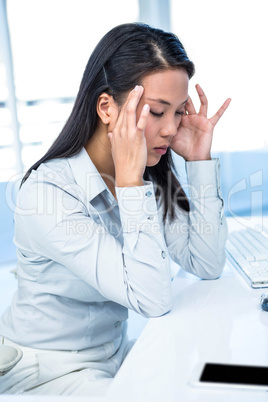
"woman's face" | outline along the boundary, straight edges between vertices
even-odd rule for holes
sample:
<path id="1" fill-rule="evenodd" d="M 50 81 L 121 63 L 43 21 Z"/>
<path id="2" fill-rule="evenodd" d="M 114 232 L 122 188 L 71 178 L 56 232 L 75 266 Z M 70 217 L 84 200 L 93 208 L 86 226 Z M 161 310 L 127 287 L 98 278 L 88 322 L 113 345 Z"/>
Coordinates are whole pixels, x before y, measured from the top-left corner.
<path id="1" fill-rule="evenodd" d="M 187 72 L 183 69 L 176 69 L 172 70 L 167 70 L 160 72 L 153 73 L 147 76 L 142 80 L 141 84 L 144 88 L 144 92 L 137 108 L 137 121 L 138 121 L 143 105 L 147 103 L 150 107 L 150 111 L 145 131 L 145 135 L 147 148 L 147 166 L 152 166 L 156 165 L 169 146 L 173 137 L 176 135 L 181 121 L 182 116 L 185 112 L 185 106 L 188 96 L 188 82 L 189 80 Z"/>

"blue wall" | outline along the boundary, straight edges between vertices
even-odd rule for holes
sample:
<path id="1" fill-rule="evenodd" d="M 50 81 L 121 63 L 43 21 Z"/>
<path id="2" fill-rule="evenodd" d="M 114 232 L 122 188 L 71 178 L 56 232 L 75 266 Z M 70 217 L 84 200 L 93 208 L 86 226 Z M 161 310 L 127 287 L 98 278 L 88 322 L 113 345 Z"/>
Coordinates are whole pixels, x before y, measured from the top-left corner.
<path id="1" fill-rule="evenodd" d="M 4 262 L 14 261 L 16 258 L 16 254 L 15 247 L 13 243 L 14 229 L 14 209 L 16 194 L 16 187 L 4 182 L 0 182 L 0 263 L 6 263 Z"/>
<path id="2" fill-rule="evenodd" d="M 225 216 L 246 216 L 268 214 L 268 150 L 261 150 L 259 151 L 237 152 L 227 152 L 215 153 L 211 156 L 220 158 L 221 168 L 221 188 L 225 206 Z M 174 155 L 175 165 L 179 174 L 179 178 L 182 184 L 186 183 L 185 166 L 184 160 L 177 155 Z"/>
<path id="3" fill-rule="evenodd" d="M 225 212 L 226 216 L 231 216 L 244 215 L 250 216 L 255 215 L 268 214 L 268 150 L 266 151 L 256 151 L 224 153 L 219 153 L 212 156 L 220 157 L 221 165 L 221 180 L 222 192 L 225 203 Z"/>

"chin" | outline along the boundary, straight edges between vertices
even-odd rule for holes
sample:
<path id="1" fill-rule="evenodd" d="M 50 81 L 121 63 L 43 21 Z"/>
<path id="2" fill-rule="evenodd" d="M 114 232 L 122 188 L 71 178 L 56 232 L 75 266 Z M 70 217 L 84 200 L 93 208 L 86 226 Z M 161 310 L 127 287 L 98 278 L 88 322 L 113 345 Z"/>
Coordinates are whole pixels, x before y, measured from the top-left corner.
<path id="1" fill-rule="evenodd" d="M 161 157 L 159 158 L 148 158 L 147 161 L 146 165 L 147 167 L 151 167 L 156 166 L 159 162 L 161 158 Z"/>

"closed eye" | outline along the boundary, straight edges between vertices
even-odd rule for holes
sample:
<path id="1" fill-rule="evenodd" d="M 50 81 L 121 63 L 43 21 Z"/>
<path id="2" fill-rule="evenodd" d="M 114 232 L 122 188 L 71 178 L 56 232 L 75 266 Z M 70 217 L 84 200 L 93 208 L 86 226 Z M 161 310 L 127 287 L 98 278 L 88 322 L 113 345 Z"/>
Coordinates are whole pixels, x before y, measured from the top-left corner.
<path id="1" fill-rule="evenodd" d="M 153 116 L 158 117 L 159 117 L 163 116 L 164 112 L 159 113 L 153 112 L 151 109 L 150 112 Z M 177 111 L 176 114 L 182 116 L 185 114 L 185 111 Z"/>
<path id="2" fill-rule="evenodd" d="M 156 117 L 160 117 L 165 113 L 161 112 L 163 113 L 156 113 L 151 110 L 150 109 L 150 113 L 154 116 Z"/>

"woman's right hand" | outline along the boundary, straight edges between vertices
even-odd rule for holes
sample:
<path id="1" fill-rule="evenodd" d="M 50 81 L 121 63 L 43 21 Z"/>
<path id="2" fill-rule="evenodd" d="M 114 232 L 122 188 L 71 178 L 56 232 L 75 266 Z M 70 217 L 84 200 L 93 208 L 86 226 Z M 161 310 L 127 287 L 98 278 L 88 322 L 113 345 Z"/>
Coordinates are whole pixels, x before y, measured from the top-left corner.
<path id="1" fill-rule="evenodd" d="M 144 133 L 149 113 L 149 105 L 144 105 L 143 107 L 138 122 L 136 115 L 137 107 L 143 92 L 143 86 L 136 86 L 129 94 L 120 112 L 113 131 L 108 133 L 109 138 L 111 143 L 112 155 L 115 167 L 115 185 L 119 187 L 139 186 L 144 185 L 143 180 L 143 175 L 145 170 L 147 159 L 147 152 L 146 141 Z"/>

